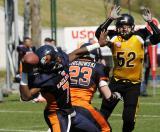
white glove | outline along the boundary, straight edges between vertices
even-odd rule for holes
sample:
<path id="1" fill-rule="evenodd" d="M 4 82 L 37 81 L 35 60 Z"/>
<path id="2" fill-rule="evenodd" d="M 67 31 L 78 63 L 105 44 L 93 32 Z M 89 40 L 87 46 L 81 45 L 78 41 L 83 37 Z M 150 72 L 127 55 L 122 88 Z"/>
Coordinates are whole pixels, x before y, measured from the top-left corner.
<path id="1" fill-rule="evenodd" d="M 112 95 L 113 100 L 114 99 L 118 99 L 122 101 L 123 101 L 121 94 L 118 92 L 113 92 Z"/>
<path id="2" fill-rule="evenodd" d="M 144 20 L 147 22 L 151 22 L 152 20 L 152 15 L 149 9 L 148 8 L 144 8 L 143 11 L 142 15 Z"/>
<path id="3" fill-rule="evenodd" d="M 122 16 L 119 14 L 121 9 L 120 6 L 113 5 L 115 6 L 113 7 L 112 8 L 110 14 L 110 18 L 114 20 Z"/>

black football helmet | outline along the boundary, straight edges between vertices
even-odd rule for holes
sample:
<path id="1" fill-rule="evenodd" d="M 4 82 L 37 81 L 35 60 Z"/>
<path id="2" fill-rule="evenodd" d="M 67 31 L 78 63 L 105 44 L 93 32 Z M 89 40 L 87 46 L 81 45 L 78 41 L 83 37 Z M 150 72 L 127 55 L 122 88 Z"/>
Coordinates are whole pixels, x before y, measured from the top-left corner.
<path id="1" fill-rule="evenodd" d="M 131 15 L 127 14 L 121 14 L 122 17 L 118 18 L 115 24 L 116 26 L 116 30 L 121 37 L 125 39 L 128 39 L 132 34 L 135 26 L 134 21 L 134 19 Z"/>
<path id="2" fill-rule="evenodd" d="M 87 58 L 91 58 L 95 60 L 96 61 L 97 61 L 101 58 L 100 54 L 101 55 L 100 51 L 101 53 L 100 48 L 97 49 L 96 49 L 92 51 L 87 54 L 83 55 L 83 57 Z M 93 44 L 89 43 L 86 43 L 82 45 L 81 45 L 80 49 L 81 47 L 85 47 Z"/>
<path id="3" fill-rule="evenodd" d="M 59 64 L 56 60 L 58 56 L 58 54 L 54 49 L 52 46 L 48 45 L 43 45 L 45 46 L 42 46 L 36 50 L 36 54 L 38 55 L 40 61 L 39 62 L 39 66 L 42 71 L 46 72 L 50 72 L 54 70 L 59 67 Z"/>

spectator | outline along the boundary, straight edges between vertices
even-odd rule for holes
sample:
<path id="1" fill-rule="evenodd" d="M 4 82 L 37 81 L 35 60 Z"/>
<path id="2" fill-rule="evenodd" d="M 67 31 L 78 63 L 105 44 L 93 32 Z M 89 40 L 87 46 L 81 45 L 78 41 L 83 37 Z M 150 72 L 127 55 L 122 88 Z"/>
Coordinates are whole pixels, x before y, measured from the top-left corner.
<path id="1" fill-rule="evenodd" d="M 51 43 L 51 39 L 48 37 L 47 36 L 44 40 L 44 44 L 46 45 L 50 45 Z"/>
<path id="2" fill-rule="evenodd" d="M 30 52 L 35 52 L 36 48 L 33 46 L 32 45 L 32 39 L 29 37 L 25 37 L 23 43 L 19 43 L 21 44 L 18 46 L 17 45 L 18 59 L 18 69 L 17 74 L 14 81 L 17 82 L 19 82 L 21 78 L 22 68 L 22 62 L 21 61 L 22 57 L 27 53 L 25 52 L 32 51 Z"/>
<path id="3" fill-rule="evenodd" d="M 148 96 L 147 89 L 147 88 L 149 77 L 151 66 L 149 54 L 148 49 L 148 47 L 145 47 L 144 62 L 144 66 L 143 79 L 141 84 L 140 95 L 143 96 Z"/>
<path id="4" fill-rule="evenodd" d="M 56 46 L 56 40 L 55 39 L 51 39 L 51 45 Z"/>

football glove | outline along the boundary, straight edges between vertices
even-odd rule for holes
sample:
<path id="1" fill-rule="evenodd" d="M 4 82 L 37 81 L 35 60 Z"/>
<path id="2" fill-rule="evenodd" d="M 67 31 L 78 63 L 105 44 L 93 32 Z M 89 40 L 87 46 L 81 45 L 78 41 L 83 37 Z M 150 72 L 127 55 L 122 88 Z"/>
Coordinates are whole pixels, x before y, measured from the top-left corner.
<path id="1" fill-rule="evenodd" d="M 110 14 L 110 18 L 114 20 L 122 16 L 119 14 L 121 9 L 120 6 L 113 5 L 115 6 L 113 7 L 112 8 Z"/>
<path id="2" fill-rule="evenodd" d="M 110 98 L 123 101 L 121 94 L 118 92 L 113 92 Z"/>
<path id="3" fill-rule="evenodd" d="M 147 22 L 151 22 L 152 20 L 152 16 L 150 10 L 148 8 L 144 8 L 143 11 L 142 15 L 144 20 Z"/>

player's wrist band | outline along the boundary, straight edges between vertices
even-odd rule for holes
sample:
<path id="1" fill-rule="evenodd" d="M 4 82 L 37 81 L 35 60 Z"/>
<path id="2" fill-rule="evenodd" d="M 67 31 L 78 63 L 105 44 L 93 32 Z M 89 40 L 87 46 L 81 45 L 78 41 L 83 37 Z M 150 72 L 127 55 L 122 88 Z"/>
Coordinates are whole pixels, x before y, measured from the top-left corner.
<path id="1" fill-rule="evenodd" d="M 99 87 L 108 86 L 108 83 L 106 81 L 102 80 L 99 82 Z"/>
<path id="2" fill-rule="evenodd" d="M 89 52 L 95 49 L 100 48 L 100 44 L 98 43 L 97 43 L 87 46 L 86 47 L 88 51 Z"/>
<path id="3" fill-rule="evenodd" d="M 21 78 L 20 85 L 28 85 L 28 74 L 23 72 L 22 73 Z"/>

